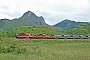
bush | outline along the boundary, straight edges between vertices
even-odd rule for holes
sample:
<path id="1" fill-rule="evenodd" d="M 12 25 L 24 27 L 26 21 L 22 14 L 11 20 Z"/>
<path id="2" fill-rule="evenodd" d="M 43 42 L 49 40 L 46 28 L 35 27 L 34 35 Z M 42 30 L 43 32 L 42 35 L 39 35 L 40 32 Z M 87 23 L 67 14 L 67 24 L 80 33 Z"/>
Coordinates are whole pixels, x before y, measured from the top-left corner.
<path id="1" fill-rule="evenodd" d="M 26 50 L 27 49 L 20 46 L 16 46 L 16 44 L 13 44 L 8 47 L 6 47 L 4 46 L 5 47 L 0 46 L 0 53 L 12 53 L 19 54 L 23 54 L 27 52 Z"/>

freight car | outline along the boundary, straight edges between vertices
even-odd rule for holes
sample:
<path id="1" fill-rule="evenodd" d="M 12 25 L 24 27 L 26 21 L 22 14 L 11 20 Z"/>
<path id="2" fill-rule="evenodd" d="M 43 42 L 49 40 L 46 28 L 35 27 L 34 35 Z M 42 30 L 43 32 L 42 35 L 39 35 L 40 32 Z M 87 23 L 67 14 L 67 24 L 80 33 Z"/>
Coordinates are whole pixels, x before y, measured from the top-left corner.
<path id="1" fill-rule="evenodd" d="M 24 33 L 20 33 L 22 34 L 16 34 L 16 38 L 23 39 L 24 38 L 37 39 L 41 39 L 39 38 L 46 39 L 90 39 L 90 36 L 86 36 L 78 35 L 71 35 L 73 36 L 67 35 L 58 35 L 46 34 L 30 34 L 26 33 L 28 34 Z"/>

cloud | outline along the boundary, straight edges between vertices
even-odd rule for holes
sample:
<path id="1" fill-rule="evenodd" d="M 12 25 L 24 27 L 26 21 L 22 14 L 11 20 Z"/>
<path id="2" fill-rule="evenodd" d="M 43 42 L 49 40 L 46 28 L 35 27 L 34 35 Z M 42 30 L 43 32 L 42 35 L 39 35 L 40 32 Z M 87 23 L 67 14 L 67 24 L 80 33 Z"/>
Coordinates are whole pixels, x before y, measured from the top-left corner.
<path id="1" fill-rule="evenodd" d="M 55 24 L 63 20 L 64 19 L 68 19 L 78 21 L 90 21 L 90 13 L 89 15 L 90 11 L 89 13 L 90 9 L 90 1 L 88 0 L 44 0 L 46 1 L 42 0 L 13 0 L 15 1 L 11 0 L 0 0 L 0 18 L 8 18 L 12 19 L 18 17 L 18 18 L 24 14 L 22 13 L 24 13 L 29 10 L 33 12 L 38 16 L 42 16 L 44 17 L 46 22 L 51 25 Z"/>
<path id="2" fill-rule="evenodd" d="M 4 9 L 8 9 L 10 7 L 6 6 L 1 6 L 3 10 Z"/>
<path id="3" fill-rule="evenodd" d="M 19 18 L 21 15 L 21 13 L 16 11 L 12 12 L 0 12 L 0 13 L 2 16 L 0 17 L 12 19 L 17 18 Z M 2 19 L 3 18 L 1 18 L 1 19 Z"/>

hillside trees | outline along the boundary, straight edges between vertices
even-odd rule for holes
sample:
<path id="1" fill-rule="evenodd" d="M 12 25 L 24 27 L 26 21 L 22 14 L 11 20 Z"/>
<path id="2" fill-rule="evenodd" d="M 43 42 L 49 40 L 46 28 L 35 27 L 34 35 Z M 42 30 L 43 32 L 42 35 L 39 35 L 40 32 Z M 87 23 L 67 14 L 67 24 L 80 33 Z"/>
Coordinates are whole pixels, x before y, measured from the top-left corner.
<path id="1" fill-rule="evenodd" d="M 2 40 L 2 34 L 0 30 L 0 40 Z"/>

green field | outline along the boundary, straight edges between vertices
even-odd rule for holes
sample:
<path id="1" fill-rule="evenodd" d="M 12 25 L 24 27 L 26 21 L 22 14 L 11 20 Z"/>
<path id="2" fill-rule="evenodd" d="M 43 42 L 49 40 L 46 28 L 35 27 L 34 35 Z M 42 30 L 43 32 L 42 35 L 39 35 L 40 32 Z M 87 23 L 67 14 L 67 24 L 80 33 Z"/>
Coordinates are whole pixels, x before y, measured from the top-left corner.
<path id="1" fill-rule="evenodd" d="M 90 39 L 86 40 L 78 40 L 72 39 L 74 40 L 70 40 L 62 39 L 64 40 L 52 39 L 53 40 L 47 39 L 21 39 L 23 40 L 19 39 L 21 40 L 14 39 L 12 40 L 14 41 L 10 41 L 13 39 L 10 40 L 11 39 L 6 39 L 8 40 L 7 42 L 5 39 L 4 41 L 7 43 L 1 43 L 0 46 L 7 47 L 11 45 L 13 43 L 17 44 L 16 45 L 16 46 L 20 46 L 24 48 L 26 48 L 27 52 L 23 54 L 6 53 L 0 53 L 0 60 L 90 60 Z M 8 42 L 9 41 L 9 42 L 8 44 Z"/>

